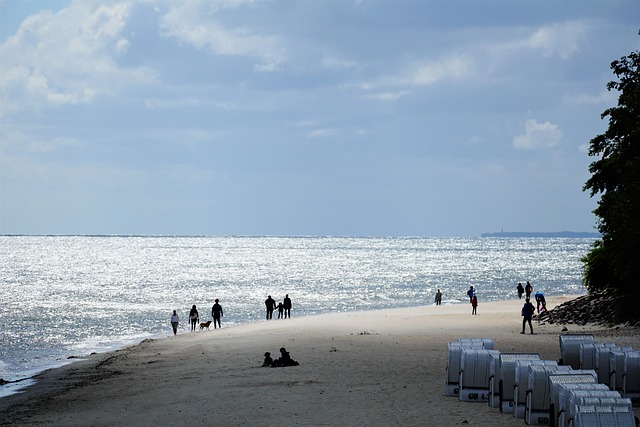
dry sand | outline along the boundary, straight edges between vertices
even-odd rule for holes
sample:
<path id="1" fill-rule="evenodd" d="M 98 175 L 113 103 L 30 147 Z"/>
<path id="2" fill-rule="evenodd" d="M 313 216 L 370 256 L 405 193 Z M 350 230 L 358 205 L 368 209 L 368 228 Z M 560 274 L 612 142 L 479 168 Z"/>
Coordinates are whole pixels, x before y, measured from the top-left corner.
<path id="1" fill-rule="evenodd" d="M 538 352 L 543 359 L 558 360 L 560 325 L 534 325 L 535 335 L 520 335 L 522 299 L 479 304 L 477 316 L 471 316 L 471 305 L 463 304 L 334 314 L 279 320 L 180 335 L 163 339 L 145 341 L 138 345 L 114 352 L 94 355 L 64 367 L 47 371 L 38 376 L 38 382 L 24 393 L 0 399 L 0 425 L 100 426 L 105 425 L 143 426 L 148 425 L 186 426 L 198 425 L 259 426 L 288 425 L 333 426 L 449 426 L 458 425 L 521 426 L 525 423 L 484 404 L 460 402 L 457 398 L 444 396 L 447 343 L 465 337 L 493 338 L 496 349 L 505 352 Z M 594 333 L 598 342 L 612 342 L 640 349 L 640 339 L 634 329 L 568 325 L 569 333 Z M 263 352 L 270 351 L 274 357 L 283 345 L 300 366 L 280 368 L 262 368 Z M 572 297 L 552 297 L 548 299 L 550 308 Z"/>

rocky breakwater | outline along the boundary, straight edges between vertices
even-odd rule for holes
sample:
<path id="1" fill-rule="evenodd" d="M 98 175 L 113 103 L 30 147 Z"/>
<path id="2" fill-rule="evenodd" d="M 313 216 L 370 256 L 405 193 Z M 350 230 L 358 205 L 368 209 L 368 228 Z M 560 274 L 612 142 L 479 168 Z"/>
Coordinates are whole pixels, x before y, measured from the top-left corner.
<path id="1" fill-rule="evenodd" d="M 611 292 L 598 293 L 588 294 L 562 304 L 553 309 L 536 316 L 537 320 L 541 323 L 558 324 L 572 324 L 581 325 L 592 324 L 608 326 L 621 325 L 635 327 L 640 327 L 640 311 L 630 303 L 630 296 L 625 296 L 617 295 Z"/>

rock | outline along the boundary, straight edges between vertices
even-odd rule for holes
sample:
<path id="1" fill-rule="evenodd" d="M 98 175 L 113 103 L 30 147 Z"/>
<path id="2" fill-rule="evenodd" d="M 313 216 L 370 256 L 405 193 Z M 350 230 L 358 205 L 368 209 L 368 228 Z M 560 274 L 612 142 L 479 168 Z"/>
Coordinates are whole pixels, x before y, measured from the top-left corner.
<path id="1" fill-rule="evenodd" d="M 576 298 L 550 310 L 536 316 L 538 322 L 545 322 L 549 324 L 559 323 L 560 324 L 573 324 L 585 326 L 589 323 L 600 325 L 612 325 L 618 323 L 621 315 L 625 316 L 628 323 L 636 326 L 640 325 L 640 312 L 632 313 L 623 313 L 621 307 L 626 306 L 622 302 L 624 297 L 618 297 L 609 293 L 595 293 Z"/>

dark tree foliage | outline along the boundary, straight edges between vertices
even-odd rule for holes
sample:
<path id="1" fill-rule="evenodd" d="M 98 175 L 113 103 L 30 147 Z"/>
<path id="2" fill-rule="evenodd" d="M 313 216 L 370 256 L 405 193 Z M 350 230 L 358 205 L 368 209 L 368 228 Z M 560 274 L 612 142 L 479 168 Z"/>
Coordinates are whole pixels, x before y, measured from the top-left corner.
<path id="1" fill-rule="evenodd" d="M 630 294 L 640 288 L 640 68 L 639 52 L 635 51 L 620 59 L 612 62 L 611 67 L 619 81 L 612 81 L 607 84 L 607 90 L 619 90 L 618 106 L 606 110 L 602 113 L 601 118 L 609 117 L 609 126 L 605 133 L 597 136 L 590 141 L 589 155 L 600 157 L 589 165 L 589 171 L 592 175 L 582 190 L 590 190 L 591 197 L 597 194 L 602 195 L 594 212 L 598 218 L 598 229 L 602 236 L 602 240 L 596 242 L 588 255 L 583 258 L 584 284 L 591 293 L 611 289 Z"/>

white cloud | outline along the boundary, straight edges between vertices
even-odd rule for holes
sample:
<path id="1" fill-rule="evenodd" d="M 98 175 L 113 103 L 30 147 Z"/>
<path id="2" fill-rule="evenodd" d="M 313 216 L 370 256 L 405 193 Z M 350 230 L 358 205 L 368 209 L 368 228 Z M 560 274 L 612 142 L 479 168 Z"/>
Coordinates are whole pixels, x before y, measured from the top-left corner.
<path id="1" fill-rule="evenodd" d="M 409 67 L 407 71 L 401 72 L 395 75 L 364 83 L 359 86 L 365 90 L 371 90 L 383 87 L 396 87 L 400 86 L 405 87 L 428 86 L 443 81 L 458 80 L 472 75 L 473 62 L 470 57 L 452 56 L 435 61 L 423 63 Z"/>
<path id="2" fill-rule="evenodd" d="M 597 95 L 582 94 L 576 95 L 566 95 L 562 98 L 565 103 L 579 105 L 589 105 L 610 104 L 616 101 L 616 95 L 612 92 L 607 91 L 603 91 Z"/>
<path id="3" fill-rule="evenodd" d="M 567 59 L 577 51 L 581 42 L 585 40 L 587 33 L 587 24 L 582 21 L 570 21 L 565 23 L 555 24 L 538 29 L 535 33 L 531 35 L 527 42 L 530 47 L 537 50 L 541 50 L 546 57 L 557 56 L 563 59 Z"/>
<path id="4" fill-rule="evenodd" d="M 113 57 L 126 53 L 130 42 L 121 34 L 127 21 L 131 6 L 130 2 L 112 2 L 101 5 L 90 2 L 74 2 L 67 8 L 55 14 L 49 11 L 43 11 L 25 19 L 15 34 L 7 39 L 0 47 L 0 85 L 2 93 L 3 112 L 14 111 L 26 108 L 36 108 L 43 104 L 58 105 L 87 103 L 100 93 L 109 93 L 117 84 L 154 81 L 155 73 L 145 68 L 129 69 L 119 67 Z"/>
<path id="5" fill-rule="evenodd" d="M 539 123 L 536 119 L 528 119 L 525 124 L 525 134 L 516 136 L 513 140 L 513 144 L 516 149 L 528 150 L 544 148 L 552 148 L 558 145 L 562 138 L 563 133 L 558 127 L 558 126 L 547 121 L 543 123 Z"/>
<path id="6" fill-rule="evenodd" d="M 396 101 L 403 97 L 411 94 L 411 92 L 409 91 L 400 91 L 396 92 L 386 92 L 375 94 L 369 95 L 368 98 L 377 100 L 386 101 Z"/>
<path id="7" fill-rule="evenodd" d="M 470 59 L 467 57 L 455 56 L 438 61 L 421 65 L 410 77 L 409 82 L 413 85 L 420 86 L 432 84 L 441 80 L 451 80 L 463 78 L 470 74 L 471 66 Z"/>
<path id="8" fill-rule="evenodd" d="M 285 56 L 285 50 L 278 36 L 270 34 L 263 34 L 258 31 L 243 27 L 227 28 L 214 18 L 221 10 L 240 6 L 251 2 L 242 1 L 228 2 L 190 1 L 174 3 L 171 8 L 160 20 L 160 27 L 162 35 L 174 38 L 180 41 L 194 46 L 199 49 L 208 50 L 218 55 L 244 57 L 258 60 L 254 67 L 256 72 L 271 72 L 277 69 L 284 60 Z"/>
<path id="9" fill-rule="evenodd" d="M 340 58 L 336 56 L 325 56 L 322 60 L 321 64 L 324 68 L 329 69 L 336 70 L 340 70 L 353 67 L 357 65 L 356 61 L 352 61 Z"/>
<path id="10" fill-rule="evenodd" d="M 328 137 L 340 135 L 340 131 L 333 129 L 317 129 L 308 133 L 307 137 L 311 138 Z"/>

